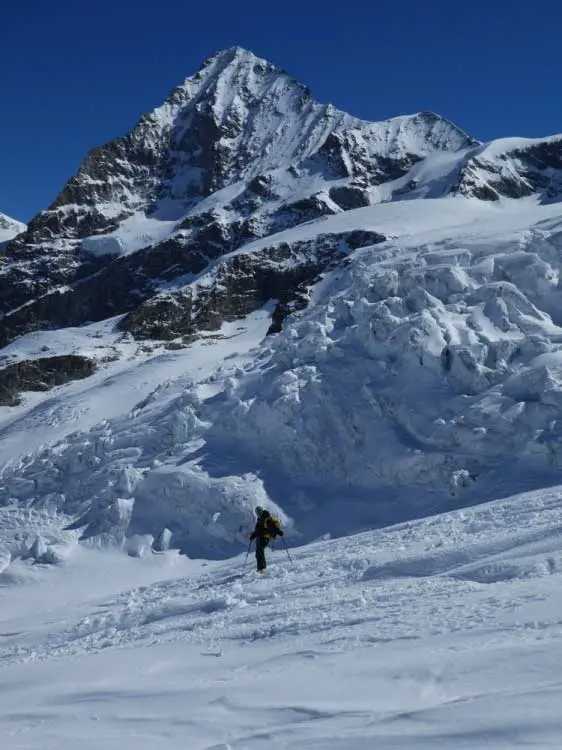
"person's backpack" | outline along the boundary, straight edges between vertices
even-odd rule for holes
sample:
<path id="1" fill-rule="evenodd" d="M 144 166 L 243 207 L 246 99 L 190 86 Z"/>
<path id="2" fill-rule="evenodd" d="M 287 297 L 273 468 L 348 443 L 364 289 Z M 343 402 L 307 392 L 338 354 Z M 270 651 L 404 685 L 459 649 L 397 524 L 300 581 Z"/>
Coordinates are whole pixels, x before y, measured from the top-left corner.
<path id="1" fill-rule="evenodd" d="M 278 517 L 272 515 L 271 514 L 269 519 L 270 523 L 275 529 L 280 530 L 282 526 L 281 521 Z M 275 534 L 274 538 L 279 535 L 280 534 Z"/>

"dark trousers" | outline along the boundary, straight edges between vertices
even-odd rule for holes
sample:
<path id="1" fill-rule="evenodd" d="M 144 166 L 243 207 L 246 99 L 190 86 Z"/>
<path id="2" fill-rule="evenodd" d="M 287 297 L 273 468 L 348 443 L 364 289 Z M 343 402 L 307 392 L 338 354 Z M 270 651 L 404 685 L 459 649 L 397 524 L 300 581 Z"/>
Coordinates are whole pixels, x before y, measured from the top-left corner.
<path id="1" fill-rule="evenodd" d="M 266 567 L 265 549 L 268 544 L 268 539 L 261 537 L 257 537 L 256 540 L 256 552 L 255 552 L 258 571 L 264 570 Z"/>

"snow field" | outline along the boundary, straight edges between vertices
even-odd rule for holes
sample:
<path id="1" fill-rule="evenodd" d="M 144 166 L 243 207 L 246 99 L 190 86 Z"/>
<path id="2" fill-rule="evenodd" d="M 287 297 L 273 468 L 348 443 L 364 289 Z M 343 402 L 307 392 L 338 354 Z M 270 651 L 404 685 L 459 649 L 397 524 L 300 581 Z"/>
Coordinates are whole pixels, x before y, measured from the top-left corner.
<path id="1" fill-rule="evenodd" d="M 0 212 L 0 251 L 2 244 L 12 239 L 26 229 L 26 225 L 18 221 L 11 218 Z"/>
<path id="2" fill-rule="evenodd" d="M 0 621 L 0 683 L 5 697 L 0 708 L 0 736 L 20 749 L 38 746 L 66 750 L 79 740 L 84 748 L 190 747 L 195 750 L 311 747 L 327 750 L 373 747 L 458 748 L 557 747 L 561 724 L 558 708 L 562 687 L 557 667 L 562 617 L 559 594 L 562 554 L 562 504 L 559 487 L 338 540 L 320 542 L 292 550 L 293 565 L 282 548 L 268 552 L 269 568 L 264 578 L 243 567 L 244 555 L 226 563 L 186 562 L 175 571 L 165 565 L 182 561 L 171 552 L 132 560 L 139 586 L 118 591 L 134 568 L 123 568 L 110 551 L 76 550 L 76 565 L 34 568 L 34 576 L 0 588 L 0 598 L 14 596 Z M 53 606 L 37 607 L 37 595 L 47 587 Z M 96 572 L 90 593 L 83 584 L 88 568 Z M 29 568 L 29 563 L 20 560 L 12 570 Z M 165 573 L 182 576 L 156 582 Z M 111 585 L 116 594 L 102 594 Z"/>

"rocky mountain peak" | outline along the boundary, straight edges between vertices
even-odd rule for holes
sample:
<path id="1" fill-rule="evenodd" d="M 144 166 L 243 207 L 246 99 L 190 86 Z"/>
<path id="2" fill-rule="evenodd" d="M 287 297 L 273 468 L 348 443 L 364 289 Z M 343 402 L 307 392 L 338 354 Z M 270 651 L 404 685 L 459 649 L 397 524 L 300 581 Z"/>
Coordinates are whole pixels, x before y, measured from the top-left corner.
<path id="1" fill-rule="evenodd" d="M 343 120 L 344 114 L 313 102 L 306 88 L 277 67 L 241 48 L 235 47 L 208 58 L 198 71 L 175 89 L 161 106 L 142 116 L 131 132 L 91 151 L 78 171 L 47 210 L 32 220 L 27 235 L 14 249 L 33 246 L 42 249 L 56 237 L 69 241 L 68 250 L 75 250 L 84 237 L 110 231 L 138 209 L 153 213 L 159 201 L 181 201 L 174 211 L 177 217 L 208 194 L 250 174 L 289 164 L 296 158 L 317 146 L 327 134 L 327 128 L 318 126 L 324 115 L 330 124 Z"/>
<path id="2" fill-rule="evenodd" d="M 272 238 L 259 255 L 266 264 L 287 263 L 307 269 L 301 273 L 264 273 L 259 263 L 224 262 L 225 287 L 245 298 L 234 308 L 223 296 L 210 294 L 199 317 L 214 325 L 224 314 L 235 315 L 270 297 L 282 300 L 286 311 L 306 298 L 306 281 L 339 258 L 359 242 L 380 242 L 385 237 L 376 232 L 364 237 L 326 237 L 321 244 L 287 245 L 280 253 L 277 233 L 335 214 L 390 201 L 460 195 L 483 200 L 522 196 L 539 190 L 543 199 L 557 200 L 560 146 L 558 141 L 482 144 L 451 122 L 430 110 L 373 123 L 358 119 L 329 104 L 317 103 L 306 88 L 282 69 L 238 46 L 210 55 L 197 71 L 175 88 L 161 106 L 144 115 L 129 133 L 91 151 L 48 210 L 33 218 L 26 231 L 5 245 L 6 262 L 0 272 L 0 342 L 41 326 L 75 325 L 119 314 L 133 314 L 135 335 L 141 335 L 147 316 L 158 319 L 150 330 L 162 332 L 170 320 L 162 310 L 179 310 L 174 332 L 194 334 L 192 294 L 180 290 L 222 258 L 257 240 Z M 164 300 L 160 295 L 163 288 L 174 291 Z M 247 276 L 243 285 L 238 284 L 241 272 Z"/>
<path id="3" fill-rule="evenodd" d="M 233 47 L 216 53 L 205 59 L 197 71 L 175 87 L 164 103 L 147 114 L 145 118 L 153 122 L 172 124 L 179 111 L 189 103 L 193 103 L 201 105 L 210 104 L 216 114 L 220 116 L 219 92 L 229 86 L 232 88 L 231 95 L 244 88 L 247 93 L 260 84 L 260 78 L 268 76 L 287 76 L 280 68 L 269 62 L 240 47 Z M 293 85 L 302 86 L 295 79 Z"/>
<path id="4" fill-rule="evenodd" d="M 11 248 L 12 253 L 51 252 L 53 241 L 67 257 L 64 264 L 71 263 L 84 238 L 112 232 L 137 212 L 177 221 L 206 197 L 241 180 L 251 180 L 280 169 L 326 170 L 341 178 L 359 177 L 373 185 L 402 174 L 416 161 L 435 150 L 459 150 L 475 142 L 461 130 L 432 112 L 375 123 L 358 120 L 332 106 L 314 102 L 307 88 L 278 67 L 238 46 L 209 56 L 195 74 L 176 87 L 163 104 L 142 117 L 131 133 L 92 150 L 48 210 L 34 218 L 25 234 Z"/>

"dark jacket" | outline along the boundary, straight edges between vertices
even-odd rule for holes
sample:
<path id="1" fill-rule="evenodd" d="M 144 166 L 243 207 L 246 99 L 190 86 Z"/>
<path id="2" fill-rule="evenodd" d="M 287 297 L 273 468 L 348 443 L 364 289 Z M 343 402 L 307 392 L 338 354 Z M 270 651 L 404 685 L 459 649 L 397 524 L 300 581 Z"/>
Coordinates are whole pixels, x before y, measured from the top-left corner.
<path id="1" fill-rule="evenodd" d="M 284 536 L 283 532 L 267 510 L 264 510 L 258 518 L 253 532 L 250 537 L 251 540 L 258 539 L 262 541 L 269 541 L 270 539 L 274 539 L 278 536 Z"/>

